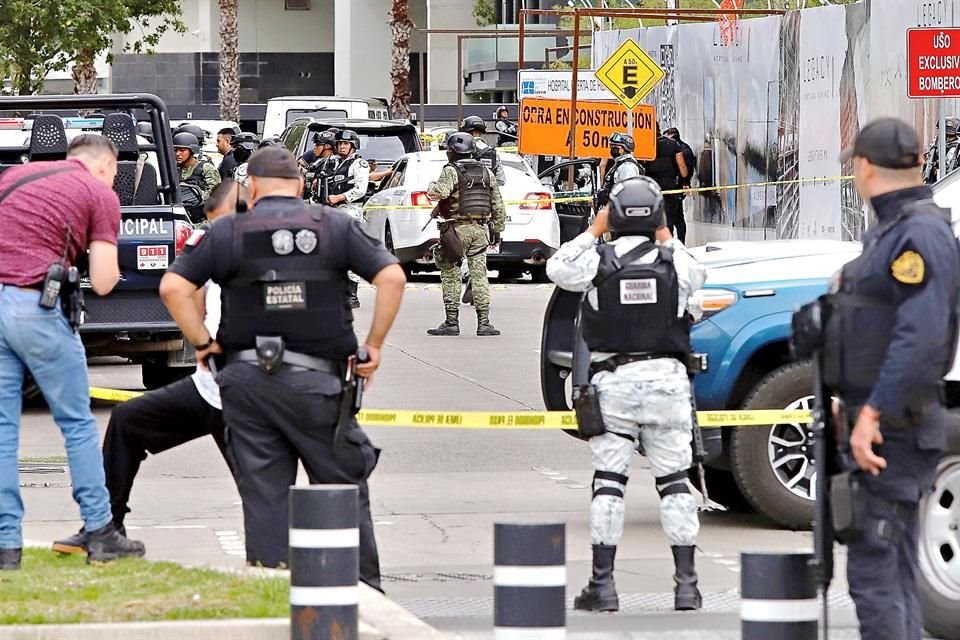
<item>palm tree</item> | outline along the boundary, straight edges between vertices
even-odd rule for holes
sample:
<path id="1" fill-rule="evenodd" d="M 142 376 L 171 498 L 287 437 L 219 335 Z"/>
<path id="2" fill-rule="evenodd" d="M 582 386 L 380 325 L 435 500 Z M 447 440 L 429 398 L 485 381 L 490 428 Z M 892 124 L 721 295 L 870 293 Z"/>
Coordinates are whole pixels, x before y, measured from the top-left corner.
<path id="1" fill-rule="evenodd" d="M 238 38 L 238 8 L 239 0 L 219 0 L 219 29 L 220 43 L 219 66 L 219 96 L 220 118 L 240 122 L 240 92 Z"/>
<path id="2" fill-rule="evenodd" d="M 411 93 L 409 78 L 410 74 L 410 34 L 415 26 L 409 17 L 409 11 L 408 0 L 393 0 L 389 23 L 392 37 L 391 76 L 393 87 L 391 106 L 394 118 L 409 118 Z M 420 100 L 424 101 L 424 96 L 420 96 Z M 422 68 L 419 73 L 425 73 Z"/>

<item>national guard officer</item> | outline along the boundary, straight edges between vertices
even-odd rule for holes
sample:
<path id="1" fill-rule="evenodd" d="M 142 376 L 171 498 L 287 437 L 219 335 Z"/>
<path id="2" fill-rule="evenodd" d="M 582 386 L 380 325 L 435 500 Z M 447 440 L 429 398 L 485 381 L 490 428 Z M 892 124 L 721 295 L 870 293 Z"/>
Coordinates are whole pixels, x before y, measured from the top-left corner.
<path id="1" fill-rule="evenodd" d="M 248 563 L 276 567 L 287 564 L 288 489 L 296 480 L 298 459 L 303 463 L 312 483 L 354 483 L 360 490 L 360 577 L 366 583 L 379 589 L 379 565 L 370 512 L 367 482 L 379 455 L 353 417 L 349 398 L 343 403 L 345 366 L 358 347 L 348 302 L 348 268 L 375 284 L 377 300 L 365 348 L 370 360 L 356 366 L 357 375 L 369 379 L 380 365 L 380 349 L 399 308 L 406 276 L 394 257 L 347 215 L 327 207 L 310 207 L 301 200 L 303 180 L 293 154 L 277 146 L 256 151 L 248 166 L 253 207 L 247 214 L 219 219 L 204 234 L 198 231 L 161 281 L 161 295 L 186 337 L 193 344 L 202 367 L 212 355 L 217 365 L 230 456 L 243 503 Z M 194 299 L 195 290 L 211 279 L 222 287 L 222 318 L 216 340 L 208 333 Z M 342 446 L 336 447 L 335 426 L 344 428 Z"/>
<path id="2" fill-rule="evenodd" d="M 694 552 L 699 526 L 696 501 L 690 492 L 687 477 L 692 461 L 692 398 L 686 363 L 690 350 L 689 329 L 692 317 L 698 317 L 702 311 L 690 295 L 703 286 L 706 271 L 665 228 L 663 195 L 654 181 L 641 175 L 613 185 L 609 205 L 601 209 L 588 231 L 563 245 L 546 264 L 547 274 L 561 288 L 586 294 L 581 308 L 583 335 L 591 354 L 591 383 L 595 388 L 605 432 L 589 438 L 595 472 L 590 516 L 594 569 L 589 584 L 575 600 L 575 609 L 612 612 L 620 608 L 613 577 L 616 549 L 624 529 L 624 497 L 631 460 L 639 439 L 649 460 L 661 502 L 661 522 L 671 546 L 675 563 L 675 609 L 682 610 L 700 609 L 701 603 L 694 563 Z M 612 243 L 597 245 L 596 240 L 609 231 L 617 237 Z"/>
<path id="3" fill-rule="evenodd" d="M 495 113 L 495 128 L 498 133 L 498 146 L 517 144 L 518 140 L 518 132 L 517 125 L 509 120 L 509 113 L 506 106 L 500 106 Z"/>
<path id="4" fill-rule="evenodd" d="M 505 174 L 496 149 L 488 145 L 482 135 L 486 133 L 486 125 L 484 121 L 481 117 L 473 115 L 466 117 L 463 122 L 461 130 L 473 136 L 476 150 L 474 157 L 478 161 L 493 172 L 499 186 L 505 186 Z"/>
<path id="5" fill-rule="evenodd" d="M 914 129 L 899 119 L 882 118 L 865 125 L 841 161 L 853 160 L 855 186 L 876 214 L 876 224 L 863 235 L 864 253 L 841 270 L 829 300 L 824 356 L 824 383 L 842 399 L 852 427 L 848 446 L 857 470 L 845 480 L 859 489 L 860 522 L 848 537 L 847 574 L 850 594 L 855 603 L 863 640 L 920 640 L 923 631 L 916 579 L 918 568 L 918 503 L 932 486 L 937 462 L 946 443 L 946 416 L 941 397 L 941 380 L 950 367 L 956 339 L 958 296 L 960 292 L 960 251 L 950 225 L 950 212 L 935 206 L 930 188 L 921 184 L 919 139 Z"/>
<path id="6" fill-rule="evenodd" d="M 486 249 L 492 244 L 498 244 L 505 225 L 505 211 L 499 189 L 493 173 L 474 158 L 475 146 L 473 137 L 465 133 L 453 133 L 447 139 L 447 155 L 449 162 L 444 166 L 438 181 L 431 183 L 427 192 L 431 199 L 440 201 L 439 208 L 462 244 L 463 252 L 462 259 L 467 259 L 478 321 L 477 336 L 495 336 L 501 333 L 490 323 L 489 314 L 490 308 L 489 285 L 486 266 Z M 434 249 L 435 258 L 440 269 L 446 320 L 435 329 L 428 329 L 427 334 L 435 336 L 459 336 L 459 308 L 462 282 L 459 264 L 444 258 L 443 251 Z"/>
<path id="7" fill-rule="evenodd" d="M 335 140 L 339 158 L 338 163 L 328 183 L 328 191 L 327 204 L 343 209 L 358 221 L 364 219 L 359 201 L 366 196 L 369 184 L 370 168 L 369 163 L 359 154 L 360 138 L 353 130 L 345 129 L 338 132 Z M 350 273 L 351 291 L 350 302 L 351 308 L 358 308 L 360 304 L 357 294 L 359 281 L 355 275 Z"/>
<path id="8" fill-rule="evenodd" d="M 957 152 L 960 141 L 960 117 L 946 117 L 945 142 L 946 147 L 945 164 L 945 170 L 948 175 L 960 166 L 960 156 Z M 925 162 L 922 172 L 924 184 L 933 184 L 939 180 L 939 130 L 940 122 L 938 121 L 935 128 L 937 134 L 932 142 L 925 156 Z"/>
<path id="9" fill-rule="evenodd" d="M 243 186 L 248 187 L 249 183 L 247 175 L 248 162 L 252 154 L 259 148 L 260 140 L 255 134 L 247 132 L 243 132 L 234 136 L 231 143 L 236 164 L 233 175 L 234 180 Z"/>
<path id="10" fill-rule="evenodd" d="M 614 185 L 630 178 L 643 175 L 643 171 L 639 163 L 633 155 L 635 144 L 633 137 L 623 133 L 615 133 L 610 136 L 609 143 L 609 152 L 614 163 L 607 168 L 603 183 L 596 196 L 598 209 L 606 205 L 609 200 L 609 196 Z"/>

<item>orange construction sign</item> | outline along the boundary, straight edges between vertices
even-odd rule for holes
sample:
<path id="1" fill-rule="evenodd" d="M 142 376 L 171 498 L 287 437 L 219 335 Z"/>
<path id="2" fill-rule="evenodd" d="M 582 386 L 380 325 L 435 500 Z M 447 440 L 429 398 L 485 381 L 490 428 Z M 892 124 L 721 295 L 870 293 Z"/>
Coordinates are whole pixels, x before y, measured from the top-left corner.
<path id="1" fill-rule="evenodd" d="M 520 108 L 519 139 L 519 153 L 529 155 L 548 155 L 570 157 L 570 132 L 571 100 L 523 98 Z M 628 129 L 627 111 L 621 104 L 613 102 L 577 100 L 577 115 L 576 140 L 574 152 L 575 157 L 605 157 L 609 156 L 608 141 L 611 134 L 619 132 L 626 133 Z M 633 134 L 636 145 L 634 156 L 641 160 L 653 160 L 656 155 L 656 111 L 652 105 L 640 104 L 633 111 L 634 124 Z"/>

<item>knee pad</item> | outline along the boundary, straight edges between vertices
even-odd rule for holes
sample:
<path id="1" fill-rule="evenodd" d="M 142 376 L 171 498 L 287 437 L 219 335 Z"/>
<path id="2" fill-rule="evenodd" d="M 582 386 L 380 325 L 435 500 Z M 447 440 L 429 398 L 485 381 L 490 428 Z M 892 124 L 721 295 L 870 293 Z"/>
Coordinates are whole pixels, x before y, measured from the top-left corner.
<path id="1" fill-rule="evenodd" d="M 655 478 L 656 488 L 661 500 L 667 496 L 679 494 L 690 494 L 688 482 L 688 471 L 684 470 L 664 476 Z"/>
<path id="2" fill-rule="evenodd" d="M 595 470 L 592 485 L 592 497 L 595 498 L 602 495 L 608 495 L 622 499 L 624 496 L 624 491 L 629 479 L 628 476 L 612 472 Z M 621 486 L 606 486 L 602 485 L 597 481 L 605 481 L 615 483 Z"/>

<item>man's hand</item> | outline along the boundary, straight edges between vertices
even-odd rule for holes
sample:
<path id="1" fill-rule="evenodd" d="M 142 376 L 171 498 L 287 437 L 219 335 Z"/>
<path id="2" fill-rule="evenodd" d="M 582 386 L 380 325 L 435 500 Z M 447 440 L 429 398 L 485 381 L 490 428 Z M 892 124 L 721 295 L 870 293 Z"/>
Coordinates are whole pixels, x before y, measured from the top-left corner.
<path id="1" fill-rule="evenodd" d="M 664 226 L 657 229 L 655 233 L 655 237 L 656 241 L 662 244 L 674 238 L 669 227 Z"/>
<path id="2" fill-rule="evenodd" d="M 346 196 L 342 194 L 338 194 L 336 195 L 332 195 L 328 196 L 328 204 L 331 206 L 335 206 L 340 203 L 346 202 Z"/>
<path id="3" fill-rule="evenodd" d="M 196 351 L 196 358 L 198 367 L 204 370 L 210 370 L 206 360 L 213 355 L 222 354 L 223 352 L 221 345 L 217 342 L 213 342 L 208 348 L 200 351 Z"/>
<path id="4" fill-rule="evenodd" d="M 887 465 L 886 460 L 873 452 L 873 446 L 882 444 L 883 440 L 879 422 L 880 412 L 866 404 L 860 411 L 855 425 L 850 436 L 850 444 L 852 453 L 858 467 L 876 477 Z"/>
<path id="5" fill-rule="evenodd" d="M 598 212 L 588 230 L 591 234 L 598 238 L 609 231 L 608 221 L 609 217 L 609 205 L 605 205 Z"/>
<path id="6" fill-rule="evenodd" d="M 364 363 L 357 362 L 356 372 L 358 376 L 365 378 L 368 388 L 372 380 L 372 378 L 379 366 L 381 357 L 381 349 L 366 343 L 365 347 L 368 357 L 368 361 Z"/>

